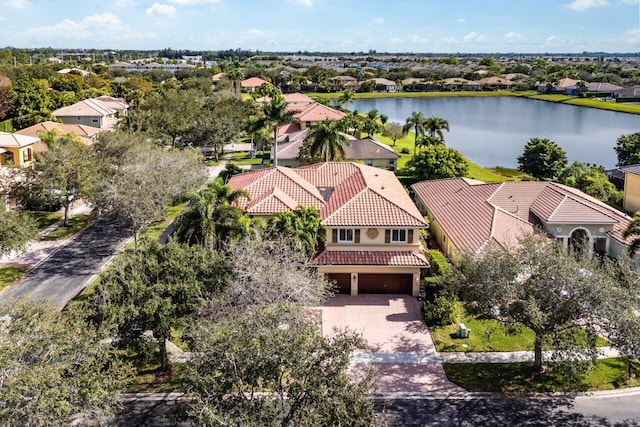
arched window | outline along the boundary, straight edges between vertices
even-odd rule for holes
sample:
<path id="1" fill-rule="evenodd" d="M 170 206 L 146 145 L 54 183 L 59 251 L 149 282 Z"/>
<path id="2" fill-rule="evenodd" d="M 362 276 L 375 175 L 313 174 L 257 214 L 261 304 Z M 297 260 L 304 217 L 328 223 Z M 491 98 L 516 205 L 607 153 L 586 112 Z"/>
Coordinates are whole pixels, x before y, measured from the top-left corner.
<path id="1" fill-rule="evenodd" d="M 571 234 L 570 239 L 570 248 L 577 251 L 588 250 L 589 248 L 590 236 L 587 230 L 580 228 L 574 230 Z"/>

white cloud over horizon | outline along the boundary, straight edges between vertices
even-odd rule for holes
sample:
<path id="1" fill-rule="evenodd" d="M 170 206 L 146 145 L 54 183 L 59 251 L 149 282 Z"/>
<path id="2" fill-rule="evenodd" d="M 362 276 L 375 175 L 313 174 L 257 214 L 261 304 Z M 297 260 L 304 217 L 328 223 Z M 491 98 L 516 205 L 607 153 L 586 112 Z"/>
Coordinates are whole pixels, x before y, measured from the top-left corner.
<path id="1" fill-rule="evenodd" d="M 154 3 L 150 8 L 146 9 L 145 14 L 148 16 L 157 16 L 157 15 L 170 17 L 175 15 L 176 9 L 172 6 L 158 3 Z"/>
<path id="2" fill-rule="evenodd" d="M 611 4 L 606 0 L 575 0 L 564 7 L 572 10 L 581 12 L 596 8 L 608 6 Z"/>

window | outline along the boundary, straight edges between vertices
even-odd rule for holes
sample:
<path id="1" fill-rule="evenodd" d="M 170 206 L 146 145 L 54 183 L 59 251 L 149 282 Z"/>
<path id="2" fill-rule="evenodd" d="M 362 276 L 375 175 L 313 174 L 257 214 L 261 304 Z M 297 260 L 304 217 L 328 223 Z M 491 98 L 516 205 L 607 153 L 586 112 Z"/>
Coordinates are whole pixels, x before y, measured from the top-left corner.
<path id="1" fill-rule="evenodd" d="M 31 161 L 33 160 L 32 156 L 32 152 L 31 148 L 26 148 L 28 149 L 23 150 L 23 158 L 25 162 Z"/>
<path id="2" fill-rule="evenodd" d="M 394 243 L 406 243 L 407 241 L 407 232 L 404 228 L 399 230 L 392 230 L 391 235 L 391 242 Z"/>
<path id="3" fill-rule="evenodd" d="M 354 230 L 352 229 L 339 229 L 338 236 L 338 242 L 354 242 Z"/>
<path id="4" fill-rule="evenodd" d="M 388 167 L 391 168 L 395 168 L 396 164 L 396 160 L 394 159 L 389 159 L 388 162 Z"/>
<path id="5" fill-rule="evenodd" d="M 365 164 L 368 166 L 373 166 L 373 160 L 371 159 L 367 159 L 366 161 L 365 159 Z"/>
<path id="6" fill-rule="evenodd" d="M 92 118 L 92 123 L 99 123 L 99 119 L 97 118 Z"/>
<path id="7" fill-rule="evenodd" d="M 81 121 L 81 117 L 77 116 L 76 119 L 77 121 Z"/>
<path id="8" fill-rule="evenodd" d="M 306 121 L 305 123 L 305 127 L 308 128 L 310 128 L 312 126 L 312 122 L 310 121 Z"/>

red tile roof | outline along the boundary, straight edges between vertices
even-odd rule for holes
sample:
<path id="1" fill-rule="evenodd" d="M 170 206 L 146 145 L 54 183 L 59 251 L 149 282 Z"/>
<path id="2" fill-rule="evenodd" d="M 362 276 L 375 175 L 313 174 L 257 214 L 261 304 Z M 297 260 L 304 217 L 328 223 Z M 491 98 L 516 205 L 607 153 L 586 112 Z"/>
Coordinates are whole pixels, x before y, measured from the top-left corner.
<path id="1" fill-rule="evenodd" d="M 235 175 L 230 179 L 229 184 L 233 189 L 243 189 L 249 192 L 253 201 L 242 201 L 241 207 L 251 213 L 256 209 L 255 213 L 265 214 L 265 206 L 270 206 L 275 209 L 287 206 L 294 210 L 293 201 L 299 206 L 312 206 L 318 209 L 325 225 L 329 226 L 370 227 L 379 226 L 420 228 L 425 226 L 424 219 L 405 190 L 392 172 L 351 162 L 330 162 L 316 164 L 294 169 L 279 167 Z"/>
<path id="2" fill-rule="evenodd" d="M 548 224 L 599 224 L 612 226 L 609 236 L 623 242 L 622 233 L 631 219 L 628 216 L 595 199 L 574 188 L 550 182 L 515 182 L 487 184 L 462 178 L 426 181 L 415 184 L 411 187 L 428 211 L 440 225 L 456 247 L 461 251 L 478 252 L 491 238 L 506 247 L 517 244 L 518 237 L 527 232 L 531 232 L 542 221 Z"/>
<path id="3" fill-rule="evenodd" d="M 295 118 L 301 122 L 319 122 L 326 119 L 341 120 L 346 114 L 342 112 L 318 103 L 313 103 L 303 106 L 301 110 L 294 115 Z"/>
<path id="4" fill-rule="evenodd" d="M 409 251 L 337 251 L 325 250 L 311 261 L 317 265 L 346 265 L 350 266 L 357 265 L 398 266 L 412 266 L 428 267 L 429 265 L 425 257 L 421 254 Z"/>
<path id="5" fill-rule="evenodd" d="M 255 88 L 259 87 L 263 84 L 268 83 L 268 82 L 260 78 L 256 77 L 253 77 L 246 79 L 241 82 L 241 87 L 246 88 Z"/>

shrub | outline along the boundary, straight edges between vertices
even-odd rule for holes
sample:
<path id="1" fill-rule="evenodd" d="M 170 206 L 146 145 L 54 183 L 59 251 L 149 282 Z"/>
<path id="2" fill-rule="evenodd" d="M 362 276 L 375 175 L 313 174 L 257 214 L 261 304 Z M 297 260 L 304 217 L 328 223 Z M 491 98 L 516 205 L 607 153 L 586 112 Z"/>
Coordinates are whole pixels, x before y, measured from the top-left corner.
<path id="1" fill-rule="evenodd" d="M 451 266 L 442 252 L 431 248 L 428 252 L 430 264 L 431 266 L 430 270 L 432 276 L 441 276 L 446 274 L 449 270 Z"/>
<path id="2" fill-rule="evenodd" d="M 401 149 L 401 153 L 404 154 L 410 154 L 411 152 L 408 147 L 404 147 Z"/>
<path id="3" fill-rule="evenodd" d="M 434 298 L 433 302 L 429 301 L 425 301 L 422 308 L 422 313 L 425 321 L 428 326 L 443 326 L 458 322 L 458 321 L 462 314 L 462 305 L 456 296 L 450 292 L 442 291 Z"/>

